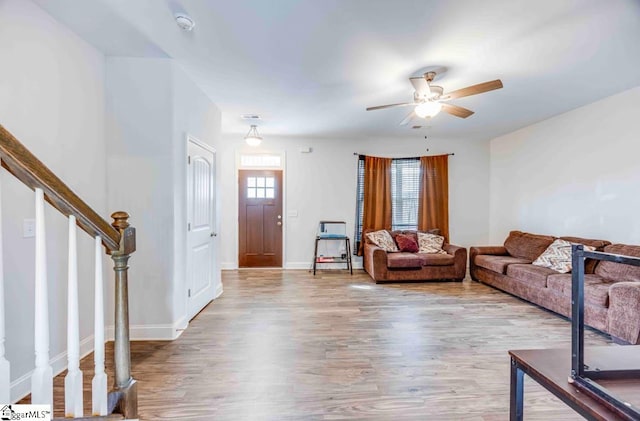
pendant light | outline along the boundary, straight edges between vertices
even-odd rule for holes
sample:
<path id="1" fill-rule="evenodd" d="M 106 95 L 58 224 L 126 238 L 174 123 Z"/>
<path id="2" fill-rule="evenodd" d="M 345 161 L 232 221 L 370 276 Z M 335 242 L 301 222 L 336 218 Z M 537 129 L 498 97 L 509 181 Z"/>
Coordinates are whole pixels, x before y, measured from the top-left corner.
<path id="1" fill-rule="evenodd" d="M 257 127 L 256 125 L 251 125 L 251 127 L 245 138 L 244 138 L 247 144 L 254 147 L 260 145 L 262 141 L 262 137 L 258 134 Z"/>

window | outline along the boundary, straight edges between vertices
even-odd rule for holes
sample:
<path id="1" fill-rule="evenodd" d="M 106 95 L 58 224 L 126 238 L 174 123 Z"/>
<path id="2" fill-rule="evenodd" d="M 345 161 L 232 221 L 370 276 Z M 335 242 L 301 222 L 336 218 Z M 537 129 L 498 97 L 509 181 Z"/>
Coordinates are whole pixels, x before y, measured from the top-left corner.
<path id="1" fill-rule="evenodd" d="M 401 158 L 392 160 L 391 169 L 392 218 L 392 230 L 402 230 L 417 229 L 420 181 L 420 158 Z M 364 155 L 358 161 L 357 192 L 355 238 L 355 242 L 354 252 L 357 252 L 361 239 L 363 215 L 364 189 Z"/>
<path id="2" fill-rule="evenodd" d="M 244 155 L 244 154 L 240 156 L 240 168 L 278 168 L 282 166 L 282 157 L 278 155 L 262 154 Z"/>
<path id="3" fill-rule="evenodd" d="M 246 197 L 250 199 L 255 198 L 266 198 L 271 199 L 275 197 L 275 192 L 274 177 L 247 177 L 247 190 Z"/>
<path id="4" fill-rule="evenodd" d="M 420 163 L 419 159 L 413 158 L 407 159 L 396 159 L 392 160 L 391 170 L 392 196 L 392 230 L 404 230 L 417 229 L 418 213 L 418 207 L 420 180 Z"/>

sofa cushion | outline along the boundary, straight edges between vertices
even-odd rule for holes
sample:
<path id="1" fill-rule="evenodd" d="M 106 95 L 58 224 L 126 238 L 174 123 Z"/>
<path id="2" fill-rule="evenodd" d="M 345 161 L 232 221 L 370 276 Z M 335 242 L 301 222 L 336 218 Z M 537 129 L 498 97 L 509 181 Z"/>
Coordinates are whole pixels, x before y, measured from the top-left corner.
<path id="1" fill-rule="evenodd" d="M 560 273 L 567 273 L 572 271 L 572 244 L 568 241 L 560 239 L 556 239 L 532 264 L 537 266 L 546 267 Z M 584 245 L 584 249 L 588 251 L 594 251 L 595 247 Z"/>
<path id="2" fill-rule="evenodd" d="M 477 255 L 474 261 L 475 265 L 496 272 L 503 274 L 506 274 L 506 270 L 508 265 L 513 264 L 526 264 L 531 263 L 531 261 L 524 259 L 508 256 L 484 255 Z"/>
<path id="3" fill-rule="evenodd" d="M 584 285 L 585 301 L 603 307 L 608 307 L 609 287 L 615 283 L 603 280 L 599 275 L 589 274 L 584 276 Z M 547 277 L 547 287 L 564 296 L 571 297 L 572 293 L 572 274 L 555 274 Z"/>
<path id="4" fill-rule="evenodd" d="M 415 235 L 403 234 L 398 234 L 394 239 L 396 243 L 398 248 L 402 252 L 418 253 L 419 248 Z"/>
<path id="5" fill-rule="evenodd" d="M 398 253 L 387 253 L 387 268 L 421 268 L 423 265 L 423 260 L 421 256 L 417 254 L 413 253 L 400 252 Z"/>
<path id="6" fill-rule="evenodd" d="M 504 246 L 509 254 L 512 256 L 533 261 L 544 252 L 547 247 L 556 239 L 551 236 L 531 234 L 518 231 L 511 231 L 508 238 L 504 241 Z"/>
<path id="7" fill-rule="evenodd" d="M 438 235 L 427 233 L 418 232 L 419 253 L 436 253 L 443 254 L 447 252 L 442 249 L 444 242 L 444 237 Z"/>
<path id="8" fill-rule="evenodd" d="M 454 261 L 454 256 L 446 253 L 444 254 L 440 254 L 428 253 L 430 254 L 422 253 L 417 254 L 422 258 L 422 262 L 423 266 L 443 266 L 454 265 L 455 259 Z"/>
<path id="9" fill-rule="evenodd" d="M 595 274 L 599 275 L 606 280 L 617 281 L 636 281 L 640 282 L 640 267 L 605 261 L 600 261 L 595 270 Z M 619 244 L 605 246 L 604 251 L 608 253 L 630 256 L 636 257 L 640 257 L 640 246 Z"/>
<path id="10" fill-rule="evenodd" d="M 377 246 L 388 252 L 397 252 L 398 250 L 396 244 L 390 234 L 387 230 L 381 230 L 372 232 L 366 234 L 366 237 Z"/>
<path id="11" fill-rule="evenodd" d="M 418 232 L 430 233 L 431 234 L 440 235 L 440 230 L 438 229 L 432 229 L 430 230 L 425 231 L 411 230 L 395 230 L 389 231 L 390 234 L 392 238 L 396 241 L 396 237 L 399 235 L 407 235 L 412 237 L 415 239 L 416 243 L 418 242 L 418 238 L 417 236 Z"/>
<path id="12" fill-rule="evenodd" d="M 577 237 L 568 236 L 564 236 L 559 238 L 568 241 L 571 243 L 582 244 L 586 246 L 590 246 L 595 248 L 595 251 L 604 251 L 604 247 L 611 244 L 611 242 L 604 240 L 593 239 L 589 239 Z M 598 264 L 598 260 L 592 259 L 585 259 L 585 274 L 593 274 L 595 270 L 596 265 Z"/>
<path id="13" fill-rule="evenodd" d="M 506 274 L 510 277 L 514 278 L 519 281 L 539 288 L 545 288 L 547 285 L 547 276 L 558 273 L 551 269 L 530 264 L 512 264 L 507 267 Z"/>

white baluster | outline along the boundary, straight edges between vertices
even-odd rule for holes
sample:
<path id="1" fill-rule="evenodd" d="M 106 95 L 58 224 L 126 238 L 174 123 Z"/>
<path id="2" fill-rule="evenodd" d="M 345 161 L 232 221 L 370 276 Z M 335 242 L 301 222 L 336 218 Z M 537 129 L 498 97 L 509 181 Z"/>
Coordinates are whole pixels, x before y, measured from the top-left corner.
<path id="1" fill-rule="evenodd" d="M 95 375 L 92 381 L 92 413 L 94 416 L 103 415 L 107 415 L 107 376 L 105 372 L 104 327 L 103 279 L 102 264 L 103 253 L 101 237 L 95 237 L 95 301 L 94 306 L 95 310 L 94 327 L 94 353 Z"/>
<path id="2" fill-rule="evenodd" d="M 76 220 L 75 216 L 69 216 L 68 272 L 68 292 L 67 335 L 68 374 L 65 377 L 65 416 L 68 418 L 83 417 L 83 374 L 80 368 L 79 318 L 78 307 L 77 253 Z"/>
<path id="3" fill-rule="evenodd" d="M 0 403 L 10 403 L 10 365 L 5 356 L 5 348 L 4 344 L 5 340 L 5 335 L 4 288 L 2 235 L 2 223 L 1 200 L 0 201 Z"/>
<path id="4" fill-rule="evenodd" d="M 35 241 L 36 245 L 35 252 L 35 326 L 34 330 L 35 356 L 35 368 L 31 380 L 31 387 L 32 393 L 31 400 L 33 404 L 44 404 L 53 405 L 53 379 L 52 368 L 49 362 L 49 334 L 48 301 L 45 225 L 44 210 L 44 194 L 42 189 L 35 188 L 35 197 L 36 232 Z"/>

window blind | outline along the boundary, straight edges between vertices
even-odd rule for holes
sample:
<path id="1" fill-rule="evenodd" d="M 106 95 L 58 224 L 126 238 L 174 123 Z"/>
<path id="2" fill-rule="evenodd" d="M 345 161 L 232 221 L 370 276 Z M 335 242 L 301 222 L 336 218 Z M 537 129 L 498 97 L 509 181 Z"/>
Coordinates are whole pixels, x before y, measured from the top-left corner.
<path id="1" fill-rule="evenodd" d="M 420 162 L 418 158 L 405 158 L 401 159 L 393 159 L 391 167 L 392 199 L 392 230 L 404 230 L 417 229 L 418 215 L 418 207 L 420 180 Z"/>

